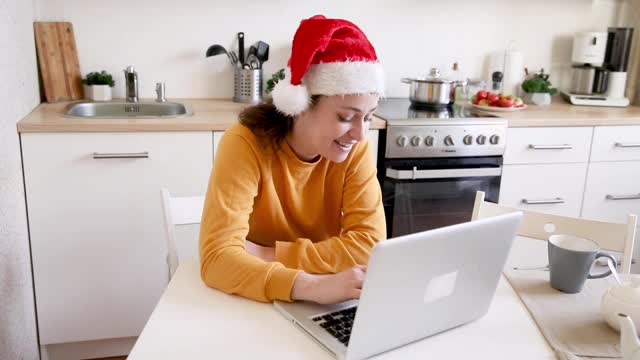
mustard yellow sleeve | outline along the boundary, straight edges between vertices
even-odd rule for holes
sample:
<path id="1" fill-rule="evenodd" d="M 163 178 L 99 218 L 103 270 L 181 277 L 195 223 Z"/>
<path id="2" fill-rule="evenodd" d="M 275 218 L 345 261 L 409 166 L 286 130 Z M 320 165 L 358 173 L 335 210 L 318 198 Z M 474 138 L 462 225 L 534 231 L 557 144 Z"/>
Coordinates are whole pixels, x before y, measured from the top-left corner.
<path id="1" fill-rule="evenodd" d="M 245 240 L 249 230 L 249 218 L 253 208 L 254 199 L 258 192 L 260 181 L 260 170 L 257 156 L 247 141 L 239 135 L 228 130 L 220 141 L 210 178 L 203 211 L 200 234 L 200 259 L 201 277 L 208 286 L 230 293 L 236 294 L 259 301 L 268 302 L 277 299 L 289 301 L 294 280 L 300 270 L 289 269 L 277 262 L 267 262 L 246 252 L 245 247 Z"/>
<path id="2" fill-rule="evenodd" d="M 341 235 L 314 243 L 310 239 L 300 238 L 293 242 L 276 242 L 276 260 L 282 263 L 289 268 L 301 269 L 310 273 L 336 273 L 359 264 L 364 265 L 368 263 L 369 254 L 375 243 L 386 238 L 386 228 L 384 211 L 380 186 L 376 176 L 376 166 L 374 161 L 368 153 L 369 149 L 367 141 L 361 143 L 354 149 L 355 153 L 347 168 L 343 192 L 343 207 L 342 230 Z"/>

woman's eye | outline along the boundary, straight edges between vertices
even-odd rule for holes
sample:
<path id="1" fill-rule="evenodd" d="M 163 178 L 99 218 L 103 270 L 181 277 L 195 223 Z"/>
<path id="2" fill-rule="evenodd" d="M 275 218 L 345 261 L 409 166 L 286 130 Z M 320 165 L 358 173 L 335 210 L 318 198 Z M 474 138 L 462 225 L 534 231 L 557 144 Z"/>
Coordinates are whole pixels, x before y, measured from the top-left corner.
<path id="1" fill-rule="evenodd" d="M 364 119 L 366 123 L 367 122 L 371 122 L 373 118 L 371 115 L 370 117 L 368 117 Z"/>
<path id="2" fill-rule="evenodd" d="M 339 121 L 342 122 L 351 122 L 351 120 L 349 117 L 348 119 L 341 116 L 338 116 Z"/>

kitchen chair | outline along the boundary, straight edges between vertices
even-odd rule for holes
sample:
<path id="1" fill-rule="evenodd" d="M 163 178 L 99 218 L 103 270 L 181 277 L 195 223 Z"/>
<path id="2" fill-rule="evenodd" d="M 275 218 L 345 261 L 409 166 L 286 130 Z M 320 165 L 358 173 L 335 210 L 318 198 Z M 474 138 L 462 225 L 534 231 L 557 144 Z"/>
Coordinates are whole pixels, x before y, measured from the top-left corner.
<path id="1" fill-rule="evenodd" d="M 198 233 L 204 204 L 204 196 L 186 197 L 176 197 L 171 195 L 167 189 L 163 188 L 161 191 L 164 215 L 167 237 L 167 249 L 168 247 L 167 261 L 169 273 L 169 280 L 173 276 L 180 262 L 185 260 L 198 259 L 198 237 L 192 234 Z M 186 225 L 191 225 L 189 230 L 191 230 L 189 239 L 182 239 L 179 243 L 177 240 L 176 231 L 177 227 L 186 227 Z M 197 227 L 192 226 L 197 224 Z"/>
<path id="2" fill-rule="evenodd" d="M 635 231 L 637 222 L 637 216 L 633 214 L 628 214 L 627 223 L 613 223 L 555 215 L 508 207 L 484 201 L 485 192 L 477 191 L 472 216 L 472 220 L 480 219 L 517 211 L 523 212 L 523 219 L 518 231 L 518 235 L 546 241 L 552 234 L 567 234 L 587 238 L 597 242 L 602 249 L 622 253 L 620 273 L 630 273 L 633 252 Z"/>

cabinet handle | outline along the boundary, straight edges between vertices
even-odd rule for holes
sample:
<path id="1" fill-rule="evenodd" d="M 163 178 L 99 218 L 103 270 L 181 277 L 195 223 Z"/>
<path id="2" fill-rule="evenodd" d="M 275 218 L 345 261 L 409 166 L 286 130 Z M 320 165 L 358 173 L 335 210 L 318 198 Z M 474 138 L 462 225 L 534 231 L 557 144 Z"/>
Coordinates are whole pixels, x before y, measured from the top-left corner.
<path id="1" fill-rule="evenodd" d="M 573 146 L 569 144 L 551 145 L 537 145 L 531 144 L 530 143 L 529 148 L 535 150 L 548 150 L 569 149 L 573 149 Z"/>
<path id="2" fill-rule="evenodd" d="M 565 203 L 565 200 L 559 197 L 552 199 L 540 199 L 536 200 L 530 199 L 525 199 L 527 198 L 522 199 L 522 203 L 530 205 L 545 204 L 560 204 Z"/>
<path id="3" fill-rule="evenodd" d="M 633 200 L 640 199 L 640 193 L 636 194 L 628 195 L 616 195 L 608 194 L 606 195 L 606 199 L 611 200 Z"/>
<path id="4" fill-rule="evenodd" d="M 616 142 L 615 145 L 615 147 L 628 148 L 640 147 L 640 143 L 626 143 Z"/>
<path id="5" fill-rule="evenodd" d="M 144 152 L 130 153 L 102 153 L 94 152 L 92 155 L 94 159 L 108 159 L 131 158 L 149 158 L 149 152 L 147 151 L 142 151 Z"/>

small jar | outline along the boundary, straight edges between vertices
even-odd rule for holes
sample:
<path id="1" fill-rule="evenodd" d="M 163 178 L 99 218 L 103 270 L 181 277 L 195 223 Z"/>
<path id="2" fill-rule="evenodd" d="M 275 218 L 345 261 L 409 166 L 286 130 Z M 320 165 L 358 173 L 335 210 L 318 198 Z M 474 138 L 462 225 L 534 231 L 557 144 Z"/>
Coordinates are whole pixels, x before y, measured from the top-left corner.
<path id="1" fill-rule="evenodd" d="M 470 102 L 471 98 L 476 95 L 478 91 L 483 90 L 487 90 L 487 84 L 485 80 L 481 79 L 468 79 L 467 82 L 467 97 Z"/>

